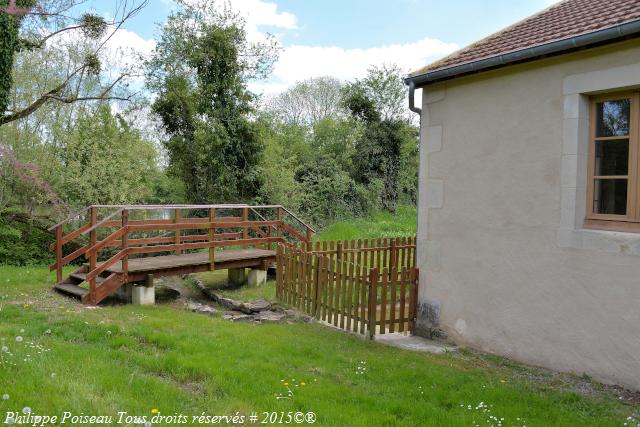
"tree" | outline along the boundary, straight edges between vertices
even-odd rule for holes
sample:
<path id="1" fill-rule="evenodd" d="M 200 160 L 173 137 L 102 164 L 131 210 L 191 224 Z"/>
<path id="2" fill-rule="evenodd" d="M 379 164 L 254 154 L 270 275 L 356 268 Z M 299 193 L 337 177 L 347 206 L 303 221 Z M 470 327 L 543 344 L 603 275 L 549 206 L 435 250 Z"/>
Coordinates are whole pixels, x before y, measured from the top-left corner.
<path id="1" fill-rule="evenodd" d="M 365 89 L 367 97 L 372 101 L 383 120 L 401 120 L 409 118 L 407 114 L 411 114 L 407 108 L 408 90 L 403 80 L 403 72 L 396 64 L 388 65 L 386 64 L 381 66 L 374 66 L 368 70 L 366 77 L 356 83 Z"/>
<path id="2" fill-rule="evenodd" d="M 59 175 L 63 183 L 59 191 L 63 199 L 75 206 L 86 206 L 92 204 L 129 204 L 143 201 L 151 196 L 153 187 L 158 173 L 155 148 L 151 142 L 143 140 L 138 133 L 134 130 L 118 115 L 113 114 L 108 104 L 104 103 L 94 109 L 85 109 L 80 113 L 76 124 L 68 137 L 64 152 L 60 153 L 62 167 Z"/>
<path id="3" fill-rule="evenodd" d="M 356 182 L 365 185 L 381 180 L 384 184 L 379 198 L 383 209 L 394 212 L 399 198 L 399 184 L 401 176 L 404 191 L 410 191 L 409 184 L 413 176 L 417 177 L 417 169 L 406 154 L 417 151 L 410 149 L 417 146 L 417 133 L 403 113 L 400 101 L 403 96 L 397 84 L 401 81 L 398 68 L 393 67 L 374 68 L 370 69 L 366 78 L 347 85 L 343 92 L 343 104 L 350 112 L 354 120 L 362 123 L 364 130 L 355 145 L 355 151 L 352 162 L 353 168 L 351 174 Z"/>
<path id="4" fill-rule="evenodd" d="M 258 43 L 248 43 L 244 26 L 244 21 L 226 7 L 220 8 L 215 0 L 188 2 L 180 0 L 179 9 L 168 18 L 153 56 L 147 63 L 147 85 L 157 96 L 152 108 L 160 118 L 164 129 L 169 138 L 165 145 L 168 153 L 170 170 L 185 182 L 187 194 L 192 202 L 207 203 L 218 201 L 246 201 L 256 197 L 262 184 L 258 168 L 262 147 L 256 123 L 251 120 L 255 98 L 247 89 L 247 80 L 267 75 L 277 54 L 277 46 L 272 39 Z"/>
<path id="5" fill-rule="evenodd" d="M 0 125 L 26 118 L 43 106 L 51 102 L 70 104 L 80 101 L 103 100 L 130 100 L 132 95 L 126 92 L 125 83 L 131 72 L 125 70 L 116 77 L 97 85 L 89 92 L 83 92 L 83 80 L 101 75 L 101 61 L 100 56 L 112 35 L 128 20 L 139 12 L 146 4 L 147 0 L 125 0 L 115 9 L 115 20 L 108 22 L 100 16 L 92 13 L 82 13 L 76 17 L 78 7 L 87 0 L 17 0 L 15 4 L 19 9 L 8 7 L 8 0 L 0 0 L 2 7 L 0 11 Z M 9 95 L 13 84 L 13 71 L 16 55 L 40 50 L 57 43 L 62 45 L 64 37 L 75 39 L 75 43 L 66 43 L 72 50 L 79 44 L 85 48 L 81 60 L 69 60 L 64 68 L 51 76 L 47 86 L 38 94 L 22 103 L 11 106 Z"/>
<path id="6" fill-rule="evenodd" d="M 341 92 L 343 85 L 339 80 L 331 77 L 319 77 L 298 82 L 292 87 L 272 98 L 267 104 L 267 110 L 271 112 L 280 120 L 289 124 L 302 125 L 307 124 L 312 125 L 328 118 L 337 118 L 344 115 L 344 110 L 340 107 Z"/>

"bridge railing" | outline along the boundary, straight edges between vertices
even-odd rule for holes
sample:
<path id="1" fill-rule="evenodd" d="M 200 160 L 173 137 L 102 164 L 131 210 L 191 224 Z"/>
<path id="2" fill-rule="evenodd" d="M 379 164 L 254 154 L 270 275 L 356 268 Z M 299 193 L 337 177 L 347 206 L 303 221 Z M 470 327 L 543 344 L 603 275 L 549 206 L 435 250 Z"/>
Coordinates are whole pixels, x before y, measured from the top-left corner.
<path id="1" fill-rule="evenodd" d="M 266 249 L 271 249 L 278 243 L 296 243 L 310 248 L 312 236 L 315 230 L 281 205 L 218 204 L 214 205 L 93 205 L 71 215 L 63 221 L 50 228 L 56 232 L 56 240 L 50 246 L 50 250 L 56 252 L 56 262 L 50 265 L 50 271 L 57 271 L 57 282 L 62 280 L 64 266 L 84 256 L 89 263 L 86 279 L 90 284 L 91 291 L 95 290 L 97 277 L 116 263 L 121 262 L 123 274 L 127 276 L 129 255 L 145 256 L 149 254 L 168 253 L 179 255 L 186 251 L 208 249 L 209 261 L 214 269 L 216 249 L 234 246 L 261 246 Z M 65 250 L 73 243 L 76 250 Z"/>

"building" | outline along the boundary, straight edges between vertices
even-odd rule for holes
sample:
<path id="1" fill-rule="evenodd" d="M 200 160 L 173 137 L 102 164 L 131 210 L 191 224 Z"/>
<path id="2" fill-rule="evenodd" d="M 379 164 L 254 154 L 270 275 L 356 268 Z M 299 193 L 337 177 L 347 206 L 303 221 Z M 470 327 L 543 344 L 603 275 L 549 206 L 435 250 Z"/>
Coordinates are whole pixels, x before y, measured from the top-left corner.
<path id="1" fill-rule="evenodd" d="M 640 153 L 640 0 L 566 0 L 407 76 L 412 103 L 415 88 L 423 88 L 422 108 L 412 107 L 421 117 L 418 229 L 418 265 L 421 269 L 418 314 L 418 334 L 426 335 L 440 329 L 458 343 L 539 366 L 591 376 L 602 381 L 640 388 Z"/>

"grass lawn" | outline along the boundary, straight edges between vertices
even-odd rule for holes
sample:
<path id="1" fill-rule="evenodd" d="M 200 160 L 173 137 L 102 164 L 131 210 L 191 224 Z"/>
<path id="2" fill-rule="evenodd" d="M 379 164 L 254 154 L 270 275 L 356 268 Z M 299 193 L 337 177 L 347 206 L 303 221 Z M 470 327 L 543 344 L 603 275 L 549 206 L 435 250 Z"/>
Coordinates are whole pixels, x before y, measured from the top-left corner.
<path id="1" fill-rule="evenodd" d="M 412 236 L 416 235 L 416 210 L 414 207 L 402 206 L 398 206 L 396 213 L 392 214 L 385 212 L 376 213 L 369 217 L 337 222 L 327 227 L 316 235 L 316 239 L 322 241 L 341 240 L 382 238 Z"/>
<path id="2" fill-rule="evenodd" d="M 7 394 L 9 399 L 0 401 L 1 424 L 6 411 L 19 411 L 28 406 L 33 414 L 61 416 L 64 410 L 76 414 L 113 416 L 116 424 L 119 410 L 131 415 L 151 417 L 155 408 L 163 415 L 188 414 L 188 425 L 196 425 L 191 415 L 248 415 L 255 410 L 262 421 L 264 411 L 316 413 L 318 426 L 489 426 L 489 415 L 502 419 L 501 426 L 621 426 L 638 407 L 622 403 L 617 392 L 585 380 L 517 365 L 500 358 L 465 352 L 440 355 L 420 354 L 388 347 L 316 324 L 277 324 L 261 325 L 226 322 L 220 318 L 191 313 L 174 304 L 143 307 L 122 305 L 88 309 L 49 290 L 53 279 L 45 267 L 0 267 L 1 295 L 5 296 L 0 309 L 0 339 L 9 352 L 0 353 L 0 396 Z"/>

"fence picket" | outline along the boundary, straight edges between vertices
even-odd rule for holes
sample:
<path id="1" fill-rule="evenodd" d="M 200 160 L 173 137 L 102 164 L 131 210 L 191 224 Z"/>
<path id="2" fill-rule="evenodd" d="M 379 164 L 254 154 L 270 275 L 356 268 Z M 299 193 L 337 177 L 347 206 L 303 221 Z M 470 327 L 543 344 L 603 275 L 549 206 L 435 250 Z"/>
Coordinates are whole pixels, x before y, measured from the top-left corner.
<path id="1" fill-rule="evenodd" d="M 415 308 L 417 293 L 418 271 L 417 269 L 411 269 L 409 272 L 410 294 L 409 315 L 409 331 L 414 334 L 415 331 Z"/>
<path id="2" fill-rule="evenodd" d="M 382 270 L 381 281 L 382 285 L 381 290 L 380 315 L 380 334 L 385 334 L 386 330 L 387 299 L 388 281 L 389 275 L 388 271 L 386 268 Z"/>
<path id="3" fill-rule="evenodd" d="M 377 298 L 378 276 L 378 270 L 374 268 L 370 270 L 369 278 L 370 280 L 368 288 L 369 293 L 368 304 L 368 311 L 367 315 L 368 321 L 368 333 L 371 340 L 374 337 L 376 328 L 376 314 Z"/>
<path id="4" fill-rule="evenodd" d="M 395 326 L 398 321 L 396 316 L 397 292 L 398 280 L 397 273 L 397 269 L 394 267 L 391 271 L 390 278 L 391 296 L 391 300 L 389 317 L 390 321 L 389 330 L 390 334 L 395 332 Z"/>
<path id="5" fill-rule="evenodd" d="M 385 238 L 330 242 L 315 242 L 315 252 L 296 245 L 279 244 L 276 250 L 276 296 L 287 304 L 342 329 L 367 335 L 372 337 L 376 334 L 411 331 L 415 329 L 415 306 L 417 298 L 418 272 L 411 261 L 412 238 Z"/>
<path id="6" fill-rule="evenodd" d="M 401 279 L 400 292 L 400 317 L 399 332 L 405 332 L 405 322 L 406 308 L 405 310 L 406 302 L 406 290 L 407 268 L 402 266 L 401 272 L 401 276 L 400 281 Z"/>

